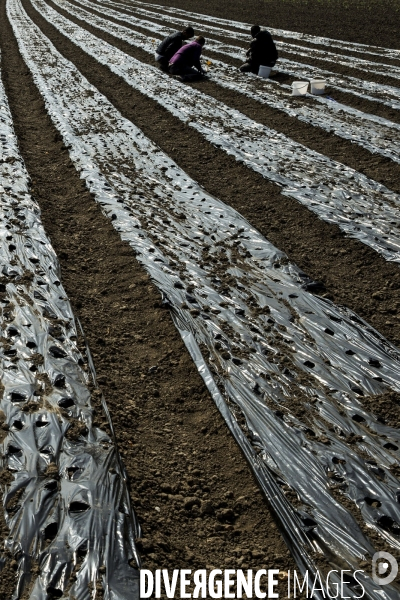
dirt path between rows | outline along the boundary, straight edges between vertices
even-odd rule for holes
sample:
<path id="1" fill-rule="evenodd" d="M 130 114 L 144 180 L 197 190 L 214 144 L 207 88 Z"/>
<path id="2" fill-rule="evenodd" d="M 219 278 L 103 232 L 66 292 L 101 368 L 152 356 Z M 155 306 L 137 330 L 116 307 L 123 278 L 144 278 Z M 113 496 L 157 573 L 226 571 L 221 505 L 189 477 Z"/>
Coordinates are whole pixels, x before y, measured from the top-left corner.
<path id="1" fill-rule="evenodd" d="M 329 94 L 336 101 L 359 110 L 379 116 L 400 124 L 400 111 L 377 101 L 368 100 L 355 95 L 338 90 L 334 88 L 329 88 Z M 117 24 L 121 24 L 130 29 L 138 31 L 147 36 L 151 35 L 147 29 L 131 25 L 127 22 L 124 22 L 124 14 L 132 14 L 123 8 L 117 8 L 121 13 L 121 18 L 117 19 L 113 17 L 106 16 L 107 19 Z M 285 74 L 285 64 L 278 62 L 271 77 L 290 85 L 295 80 L 299 78 Z M 237 60 L 233 58 L 210 51 L 206 43 L 205 52 L 206 56 L 236 66 L 243 64 L 244 60 Z M 243 57 L 245 56 L 246 44 L 220 35 L 212 35 L 212 39 L 214 39 L 237 47 L 238 51 L 243 50 Z M 84 7 L 87 10 L 104 18 L 104 16 L 101 11 L 101 7 L 95 0 L 91 9 Z M 145 17 L 146 20 L 166 26 L 166 22 L 155 18 Z M 313 63 L 304 57 L 299 62 L 306 64 Z M 330 71 L 334 71 L 334 65 L 330 63 L 325 66 Z M 63 11 L 56 5 L 51 5 L 66 16 L 67 13 Z M 93 27 L 93 32 L 97 31 L 96 35 L 101 36 L 101 31 Z M 299 102 L 310 101 L 304 99 L 295 99 L 295 102 Z M 73 5 L 80 6 L 75 0 L 70 0 Z M 361 71 L 361 79 L 365 78 L 365 73 Z M 342 67 L 339 67 L 337 73 L 342 73 Z M 296 60 L 295 56 L 292 55 L 287 57 Z M 324 65 L 316 65 L 322 69 Z M 387 83 L 387 79 L 383 78 L 383 82 Z M 144 61 L 149 59 L 147 54 L 147 59 L 139 59 Z M 400 84 L 397 79 L 396 87 Z M 196 28 L 195 33 L 200 33 Z M 130 46 L 125 43 L 125 48 Z M 123 49 L 126 53 L 130 50 Z M 356 76 L 355 72 L 350 74 Z M 68 14 L 68 18 L 73 18 Z M 124 44 L 119 39 L 119 43 Z M 288 100 L 293 102 L 293 98 Z M 177 27 L 172 24 L 171 27 Z M 146 55 L 143 51 L 141 54 Z"/>
<path id="2" fill-rule="evenodd" d="M 236 109 L 255 121 L 263 124 L 320 153 L 363 173 L 370 178 L 382 182 L 395 192 L 400 193 L 400 165 L 382 156 L 375 155 L 350 141 L 344 139 L 292 117 L 266 104 L 262 104 L 237 92 L 225 88 L 209 80 L 191 84 L 194 88 L 215 98 L 224 104 Z M 46 0 L 49 5 L 70 20 L 129 55 L 147 64 L 154 65 L 153 57 L 147 53 L 95 27 L 91 26 L 61 9 L 50 0 Z M 297 107 L 303 103 L 304 99 L 293 101 L 289 96 L 287 102 Z M 307 100 L 312 104 L 313 100 Z M 75 5 L 79 4 L 72 0 Z"/>
<path id="3" fill-rule="evenodd" d="M 244 166 L 211 145 L 201 135 L 172 116 L 167 110 L 128 86 L 122 79 L 81 51 L 41 17 L 32 7 L 28 1 L 23 1 L 25 8 L 66 58 L 73 61 L 86 78 L 107 97 L 125 117 L 133 122 L 208 191 L 239 211 L 273 243 L 282 250 L 311 277 L 324 283 L 327 290 L 326 295 L 337 303 L 348 306 L 366 319 L 390 340 L 400 346 L 400 320 L 397 315 L 399 306 L 400 270 L 395 264 L 387 262 L 375 252 L 356 240 L 345 238 L 338 227 L 323 222 L 307 209 L 295 201 L 280 194 L 280 188 Z"/>
<path id="4" fill-rule="evenodd" d="M 374 73 L 373 69 L 380 70 L 379 67 L 371 67 L 371 70 L 363 70 L 355 66 L 351 66 L 344 64 L 338 64 L 323 57 L 317 55 L 309 56 L 298 56 L 296 52 L 289 52 L 289 43 L 287 48 L 279 48 L 279 56 L 293 61 L 297 61 L 317 68 L 324 69 L 334 72 L 338 75 L 355 77 L 377 83 L 399 87 L 399 79 L 389 74 L 383 75 Z M 246 48 L 246 43 L 224 35 L 224 29 L 221 25 L 219 34 L 212 34 L 211 37 L 224 43 L 237 45 L 239 49 Z M 169 21 L 158 18 L 156 13 L 153 17 L 137 15 L 142 18 L 167 26 Z M 196 34 L 203 34 L 207 38 L 209 34 L 200 30 L 202 29 L 195 27 Z M 118 6 L 116 10 L 132 15 L 132 11 L 126 10 Z M 336 53 L 336 48 L 325 48 L 326 52 Z M 285 64 L 278 61 L 277 67 L 285 68 Z M 369 59 L 375 62 L 382 62 L 378 57 Z M 178 29 L 180 27 L 172 23 L 170 27 Z M 314 47 L 309 44 L 308 48 Z M 291 42 L 296 44 L 296 40 Z M 360 56 L 358 58 L 368 58 Z M 249 40 L 251 39 L 249 33 Z"/>
<path id="5" fill-rule="evenodd" d="M 57 132 L 47 116 L 43 102 L 20 55 L 5 12 L 5 1 L 1 0 L 0 11 L 1 69 L 22 153 L 32 180 L 32 191 L 41 208 L 44 226 L 60 259 L 63 283 L 77 316 L 81 319 L 94 359 L 99 381 L 112 416 L 119 445 L 129 477 L 132 501 L 143 528 L 143 538 L 139 545 L 146 568 L 250 568 L 275 567 L 285 570 L 295 567 L 267 506 L 239 449 L 214 405 L 166 310 L 161 307 L 159 294 L 144 271 L 137 262 L 128 244 L 121 241 L 108 219 L 103 216 L 75 170 Z M 4 579 L 0 598 L 6 600 L 11 593 Z M 158 367 L 155 373 L 148 371 L 154 365 Z"/>
<path id="6" fill-rule="evenodd" d="M 387 64 L 400 65 L 400 58 L 380 57 L 373 58 L 367 52 L 369 47 L 365 47 L 364 49 L 358 48 L 357 51 L 350 48 L 346 48 L 337 47 L 329 48 L 321 40 L 319 44 L 315 38 L 314 43 L 310 45 L 309 41 L 301 39 L 294 39 L 289 40 L 287 36 L 278 36 L 274 33 L 274 39 L 287 43 L 295 44 L 307 48 L 312 48 L 331 51 L 340 55 L 357 57 L 380 62 Z M 243 28 L 240 26 L 226 24 L 221 28 L 221 32 L 226 31 L 243 33 Z M 202 18 L 202 14 L 197 12 L 197 10 L 192 11 L 197 14 L 195 18 L 197 22 L 207 25 L 214 25 L 211 21 Z M 156 9 L 157 13 L 166 17 L 171 16 L 168 7 L 159 5 L 161 7 Z M 118 5 L 124 5 L 131 9 L 136 8 L 136 5 L 132 5 L 128 0 L 119 0 Z M 120 11 L 120 6 L 117 8 L 107 0 L 107 5 Z M 252 21 L 246 20 L 242 22 L 252 26 Z M 259 21 L 261 26 L 266 25 L 267 21 Z M 96 5 L 105 0 L 94 0 Z M 155 11 L 154 7 L 149 5 L 148 10 Z M 212 15 L 208 10 L 204 15 Z M 269 22 L 268 27 L 275 28 Z M 185 18 L 179 14 L 178 18 Z M 146 9 L 145 5 L 139 7 Z M 229 15 L 226 19 L 232 18 Z M 213 26 L 218 27 L 218 23 Z M 233 24 L 236 21 L 232 20 Z M 173 6 L 177 8 L 176 4 Z M 277 29 L 282 27 L 276 27 Z"/>
<path id="7" fill-rule="evenodd" d="M 143 0 L 146 2 L 215 16 L 221 18 L 235 20 L 248 23 L 257 23 L 261 25 L 349 41 L 370 45 L 376 45 L 400 49 L 399 23 L 400 1 L 395 0 L 245 0 L 170 0 Z"/>

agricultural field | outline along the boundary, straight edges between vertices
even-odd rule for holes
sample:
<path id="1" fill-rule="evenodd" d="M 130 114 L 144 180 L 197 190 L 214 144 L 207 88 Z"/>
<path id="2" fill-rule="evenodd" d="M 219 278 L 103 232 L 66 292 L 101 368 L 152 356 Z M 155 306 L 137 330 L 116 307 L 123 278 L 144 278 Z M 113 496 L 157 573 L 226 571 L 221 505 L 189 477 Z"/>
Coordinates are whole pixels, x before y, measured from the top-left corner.
<path id="1" fill-rule="evenodd" d="M 400 3 L 374 0 L 247 0 L 0 0 L 0 359 L 0 600 L 116 600 L 139 599 L 139 570 L 277 570 L 279 597 L 286 597 L 291 572 L 309 573 L 311 583 L 297 597 L 322 599 L 330 588 L 313 586 L 316 574 L 350 572 L 339 597 L 393 600 L 400 596 L 399 578 L 384 584 L 373 577 L 372 561 L 378 551 L 400 558 Z M 153 55 L 161 39 L 189 24 L 207 39 L 202 58 L 208 77 L 192 84 L 180 81 L 157 68 Z M 280 57 L 269 80 L 240 72 L 254 22 L 270 29 Z M 326 79 L 326 94 L 292 97 L 292 82 Z"/>

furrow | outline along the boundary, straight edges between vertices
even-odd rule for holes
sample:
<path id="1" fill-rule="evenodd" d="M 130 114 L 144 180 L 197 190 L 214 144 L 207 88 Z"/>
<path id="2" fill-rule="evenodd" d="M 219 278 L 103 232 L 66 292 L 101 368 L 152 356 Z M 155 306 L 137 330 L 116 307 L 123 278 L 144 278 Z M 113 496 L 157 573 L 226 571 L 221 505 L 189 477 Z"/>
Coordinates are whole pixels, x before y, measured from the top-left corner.
<path id="1" fill-rule="evenodd" d="M 378 83 L 347 75 L 343 75 L 312 65 L 283 58 L 279 58 L 279 66 L 288 74 L 294 77 L 309 80 L 322 77 L 326 78 L 330 87 L 346 94 L 350 93 L 356 96 L 372 102 L 379 102 L 393 109 L 400 110 L 399 88 L 391 85 Z M 148 21 L 114 10 L 99 2 L 95 5 L 84 0 L 79 3 L 93 10 L 101 8 L 101 13 L 119 20 L 123 22 L 127 22 L 147 28 L 154 28 L 157 24 L 152 21 Z M 206 52 L 207 48 L 218 54 L 239 60 L 244 61 L 245 57 L 244 48 L 239 46 L 208 38 Z"/>
<path id="2" fill-rule="evenodd" d="M 224 418 L 242 448 L 281 523 L 291 549 L 302 570 L 315 568 L 308 532 L 312 521 L 312 537 L 320 547 L 328 547 L 334 563 L 356 566 L 360 558 L 374 552 L 374 546 L 352 516 L 333 495 L 332 473 L 341 477 L 343 496 L 357 502 L 360 518 L 396 552 L 398 539 L 384 528 L 381 513 L 399 522 L 400 510 L 396 496 L 399 483 L 395 476 L 400 436 L 398 430 L 380 422 L 362 406 L 366 398 L 399 387 L 400 360 L 397 350 L 353 313 L 308 293 L 313 283 L 236 212 L 204 191 L 85 80 L 72 64 L 63 58 L 22 10 L 19 0 L 8 1 L 8 13 L 22 54 L 45 101 L 50 116 L 62 134 L 76 168 L 123 238 L 127 240 L 163 294 L 165 304 L 171 308 L 175 323 Z M 359 577 L 371 598 L 395 598 L 398 593 L 389 586 L 380 589 L 365 573 Z M 282 492 L 281 485 L 287 485 L 301 500 L 294 508 Z M 379 505 L 358 500 L 371 494 L 379 499 Z M 369 463 L 383 465 L 377 474 Z"/>
<path id="3" fill-rule="evenodd" d="M 210 77 L 216 84 L 244 95 L 256 101 L 273 107 L 308 124 L 319 127 L 338 136 L 352 141 L 372 152 L 386 157 L 396 162 L 400 162 L 400 125 L 387 120 L 317 96 L 307 95 L 314 104 L 310 105 L 290 104 L 290 87 L 276 84 L 271 80 L 267 82 L 252 75 L 243 75 L 237 69 L 219 61 L 214 60 L 208 61 Z M 161 38 L 170 34 L 173 30 L 162 26 L 155 25 L 149 29 L 153 35 L 161 37 L 153 39 L 137 31 L 122 26 L 118 28 L 118 38 L 123 40 L 132 45 L 153 54 L 158 43 Z M 84 21 L 100 27 L 105 28 L 104 21 L 97 20 L 91 13 L 75 6 L 65 0 L 61 0 L 58 5 L 72 15 Z M 34 6 L 43 12 L 46 8 L 44 2 L 34 2 Z M 145 23 L 138 22 L 139 26 L 144 27 Z M 114 26 L 115 35 L 118 26 Z"/>
<path id="4" fill-rule="evenodd" d="M 400 79 L 400 67 L 393 65 L 389 65 L 359 58 L 352 56 L 347 56 L 313 48 L 309 48 L 294 44 L 290 44 L 276 40 L 276 44 L 278 48 L 288 54 L 293 54 L 297 57 L 303 57 L 307 59 L 315 59 L 334 63 L 334 64 L 352 68 L 377 75 L 388 76 L 396 79 Z M 141 8 L 133 8 L 133 13 L 149 17 L 155 17 L 160 20 L 169 22 L 182 27 L 187 26 L 187 19 L 180 19 L 175 16 L 168 16 Z M 191 23 L 193 27 L 200 28 L 204 33 L 208 33 L 221 36 L 221 28 L 199 22 L 192 19 Z M 223 32 L 224 37 L 230 38 L 244 42 L 250 42 L 249 29 L 246 33 L 242 33 L 225 30 Z M 115 2 L 116 7 L 126 8 L 126 5 Z"/>
<path id="5" fill-rule="evenodd" d="M 339 40 L 318 36 L 314 36 L 307 34 L 268 27 L 272 35 L 285 38 L 292 39 L 317 45 L 327 46 L 340 49 L 378 57 L 400 60 L 400 50 Z M 202 21 L 220 25 L 223 27 L 229 27 L 241 30 L 247 32 L 250 30 L 251 24 L 244 23 L 197 13 L 175 8 L 170 8 L 166 6 L 133 0 L 125 3 L 114 2 L 113 0 L 109 0 L 110 3 L 130 8 L 137 6 L 156 9 L 153 11 L 157 16 L 163 12 L 183 16 L 190 20 L 196 18 Z"/>
<path id="6" fill-rule="evenodd" d="M 1 509 L 4 513 L 0 554 L 0 595 L 5 598 L 32 597 L 44 600 L 53 594 L 57 597 L 68 589 L 74 597 L 85 597 L 91 587 L 121 600 L 138 596 L 138 570 L 129 565 L 139 565 L 134 539 L 140 532 L 131 509 L 124 469 L 120 461 L 106 404 L 99 390 L 93 388 L 88 371 L 88 364 L 77 347 L 78 332 L 69 301 L 61 283 L 57 258 L 41 222 L 40 210 L 30 191 L 30 180 L 19 152 L 4 87 L 0 77 L 0 188 L 1 202 L 0 219 L 1 255 L 0 300 L 1 304 L 0 329 L 1 390 L 0 415 L 1 430 L 0 487 L 3 497 Z"/>
<path id="7" fill-rule="evenodd" d="M 283 188 L 282 193 L 297 199 L 328 222 L 337 224 L 348 234 L 371 246 L 388 260 L 399 262 L 399 200 L 398 195 L 354 170 L 294 142 L 289 138 L 250 119 L 238 111 L 230 108 L 211 97 L 181 84 L 158 70 L 131 57 L 76 25 L 46 5 L 43 5 L 43 16 L 86 53 L 118 74 L 130 85 L 163 106 L 175 116 L 197 130 L 210 142 Z M 111 23 L 108 29 L 118 35 L 118 27 Z M 103 27 L 108 23 L 103 20 Z"/>

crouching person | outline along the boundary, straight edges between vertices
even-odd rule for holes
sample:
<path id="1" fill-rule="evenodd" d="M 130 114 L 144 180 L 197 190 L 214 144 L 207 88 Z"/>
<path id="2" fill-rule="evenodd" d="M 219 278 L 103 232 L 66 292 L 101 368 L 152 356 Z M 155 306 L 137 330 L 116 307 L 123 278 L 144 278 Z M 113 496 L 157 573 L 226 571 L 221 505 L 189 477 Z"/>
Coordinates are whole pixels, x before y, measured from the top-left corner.
<path id="1" fill-rule="evenodd" d="M 194 36 L 194 32 L 193 28 L 189 26 L 182 31 L 178 31 L 170 35 L 161 42 L 156 51 L 156 60 L 164 70 L 168 70 L 168 66 L 170 61 L 173 56 L 182 46 L 184 42 Z"/>
<path id="2" fill-rule="evenodd" d="M 259 26 L 257 25 L 251 27 L 251 33 L 253 40 L 251 41 L 249 49 L 246 54 L 246 63 L 239 68 L 243 72 L 250 72 L 258 75 L 260 65 L 261 66 L 265 66 L 274 67 L 278 57 L 278 53 L 275 44 L 269 31 L 265 30 L 261 30 Z"/>
<path id="3" fill-rule="evenodd" d="M 183 81 L 193 81 L 201 78 L 206 74 L 201 65 L 200 59 L 205 42 L 205 38 L 203 36 L 199 36 L 192 42 L 185 45 L 174 54 L 169 63 L 169 72 Z"/>

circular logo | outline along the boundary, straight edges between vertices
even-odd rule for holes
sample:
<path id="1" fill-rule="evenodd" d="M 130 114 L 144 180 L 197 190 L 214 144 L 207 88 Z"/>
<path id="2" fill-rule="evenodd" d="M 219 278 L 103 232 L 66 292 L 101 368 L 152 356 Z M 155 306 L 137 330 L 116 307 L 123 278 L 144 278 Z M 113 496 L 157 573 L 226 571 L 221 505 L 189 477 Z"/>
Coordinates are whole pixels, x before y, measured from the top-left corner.
<path id="1" fill-rule="evenodd" d="M 372 559 L 372 577 L 375 583 L 379 585 L 385 585 L 389 584 L 394 581 L 398 573 L 398 564 L 395 558 L 388 552 L 381 551 L 376 553 L 375 553 Z M 377 562 L 383 559 L 388 562 Z M 389 567 L 390 569 L 389 573 L 388 573 Z"/>

